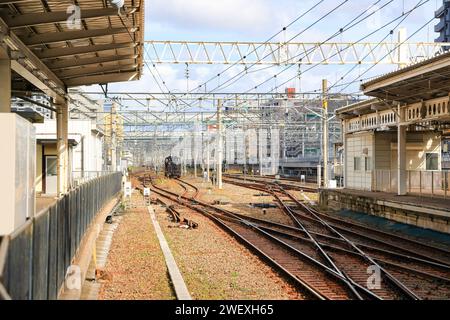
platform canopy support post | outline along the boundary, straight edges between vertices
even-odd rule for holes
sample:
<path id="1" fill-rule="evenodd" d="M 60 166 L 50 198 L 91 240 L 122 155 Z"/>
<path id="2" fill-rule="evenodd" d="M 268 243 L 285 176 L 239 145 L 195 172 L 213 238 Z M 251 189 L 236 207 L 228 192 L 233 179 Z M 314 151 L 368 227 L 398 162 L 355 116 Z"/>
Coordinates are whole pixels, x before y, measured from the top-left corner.
<path id="1" fill-rule="evenodd" d="M 112 104 L 110 116 L 110 130 L 111 138 L 110 136 L 111 167 L 111 171 L 115 172 L 116 170 L 117 172 L 117 149 L 116 132 L 117 122 L 116 124 L 117 118 L 117 103 L 113 100 Z"/>
<path id="2" fill-rule="evenodd" d="M 398 134 L 397 139 L 398 143 L 397 154 L 397 165 L 398 195 L 406 195 L 407 191 L 406 160 L 406 131 L 407 127 L 404 125 L 402 123 L 404 119 L 401 108 L 400 103 L 398 106 L 398 113 L 397 117 L 398 121 Z"/>
<path id="3" fill-rule="evenodd" d="M 68 191 L 69 183 L 69 169 L 68 171 L 69 163 L 69 157 L 68 134 L 68 118 L 69 120 L 68 101 L 64 98 L 59 97 L 55 99 L 55 104 L 57 107 L 57 192 L 59 196 L 66 193 Z"/>
<path id="4" fill-rule="evenodd" d="M 11 112 L 11 61 L 5 49 L 0 48 L 0 76 L 1 74 L 0 81 L 0 112 L 5 113 Z"/>

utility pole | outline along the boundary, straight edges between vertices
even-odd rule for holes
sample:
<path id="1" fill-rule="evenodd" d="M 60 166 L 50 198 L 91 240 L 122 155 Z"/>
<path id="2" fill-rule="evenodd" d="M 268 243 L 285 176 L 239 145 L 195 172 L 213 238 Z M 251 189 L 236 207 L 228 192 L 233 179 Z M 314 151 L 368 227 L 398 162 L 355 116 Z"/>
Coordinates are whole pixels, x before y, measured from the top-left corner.
<path id="1" fill-rule="evenodd" d="M 183 165 L 184 173 L 185 177 L 187 174 L 187 164 L 188 156 L 186 143 L 187 141 L 186 137 L 186 133 L 184 133 L 183 136 Z"/>
<path id="2" fill-rule="evenodd" d="M 243 151 L 244 169 L 244 181 L 246 181 L 247 169 L 247 152 L 246 135 L 246 130 L 243 126 L 243 137 L 242 135 L 243 143 Z"/>
<path id="3" fill-rule="evenodd" d="M 328 99 L 327 94 L 328 88 L 327 79 L 323 79 L 322 82 L 323 100 L 322 98 L 323 124 L 323 153 L 322 151 L 323 157 L 323 170 L 324 188 L 328 188 L 328 176 L 329 178 L 328 171 Z"/>
<path id="4" fill-rule="evenodd" d="M 205 166 L 204 149 L 204 137 L 203 126 L 202 124 L 201 131 L 201 143 L 200 158 L 202 173 L 202 177 L 205 170 Z M 203 125 L 203 122 L 202 123 Z"/>
<path id="5" fill-rule="evenodd" d="M 193 150 L 193 154 L 191 153 L 193 155 L 194 171 L 194 176 L 196 179 L 197 175 L 197 151 L 198 146 L 197 145 L 197 141 L 196 136 L 197 138 L 197 134 L 196 127 L 193 132 L 191 150 Z"/>
<path id="6" fill-rule="evenodd" d="M 263 140 L 262 135 L 262 130 L 264 130 L 260 128 L 258 132 L 258 145 L 259 163 L 259 170 L 260 176 L 263 176 L 262 169 L 263 171 L 263 163 L 262 165 L 263 160 L 262 147 Z"/>
<path id="7" fill-rule="evenodd" d="M 222 159 L 223 155 L 222 144 L 222 121 L 221 117 L 222 109 L 222 103 L 220 99 L 218 100 L 217 111 L 217 163 L 216 168 L 217 172 L 216 176 L 217 180 L 217 185 L 219 189 L 222 189 Z"/>
<path id="8" fill-rule="evenodd" d="M 210 155 L 209 138 L 209 126 L 207 123 L 207 129 L 206 146 L 206 161 L 207 177 L 208 183 L 210 180 Z"/>
<path id="9" fill-rule="evenodd" d="M 152 160 L 154 168 L 156 174 L 158 174 L 157 163 L 157 150 L 156 133 L 156 125 L 154 128 L 153 144 L 152 149 Z"/>

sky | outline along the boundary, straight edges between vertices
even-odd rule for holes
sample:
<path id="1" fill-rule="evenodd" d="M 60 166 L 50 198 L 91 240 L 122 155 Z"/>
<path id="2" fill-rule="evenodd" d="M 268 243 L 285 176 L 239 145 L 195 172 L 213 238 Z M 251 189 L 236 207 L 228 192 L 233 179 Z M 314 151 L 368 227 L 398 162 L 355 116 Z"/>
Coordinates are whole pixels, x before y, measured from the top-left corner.
<path id="1" fill-rule="evenodd" d="M 432 29 L 439 20 L 435 19 L 426 25 L 434 16 L 434 11 L 443 4 L 441 0 L 290 0 L 146 0 L 145 25 L 145 40 L 226 41 L 259 41 L 264 42 L 309 9 L 313 9 L 277 37 L 275 41 L 285 41 L 301 33 L 291 41 L 300 42 L 322 42 L 360 14 L 367 15 L 373 10 L 373 15 L 354 27 L 333 38 L 329 42 L 354 42 L 374 31 L 374 34 L 363 41 L 378 42 L 387 36 L 386 41 L 395 41 L 398 28 L 394 29 L 399 20 L 383 28 L 383 25 L 422 2 L 424 4 L 412 12 L 398 27 L 406 27 L 408 36 L 421 28 L 408 42 L 433 42 L 437 35 Z M 196 88 L 205 81 L 214 77 L 225 69 L 227 65 L 190 65 L 188 84 L 185 75 L 185 65 L 158 64 L 155 68 L 150 64 L 144 67 L 144 73 L 141 79 L 130 84 L 124 83 L 110 84 L 110 91 L 161 92 L 160 86 L 166 91 L 162 83 L 162 79 L 171 92 L 185 92 L 187 85 L 191 88 Z M 270 91 L 279 84 L 296 75 L 298 70 L 294 67 L 279 75 L 275 80 L 273 76 L 285 68 L 277 66 L 258 71 L 259 67 L 252 67 L 252 71 L 223 92 L 243 92 L 266 80 L 270 79 L 266 84 L 258 88 L 261 92 Z M 304 72 L 299 80 L 298 77 L 286 84 L 302 92 L 314 91 L 320 88 L 321 80 L 325 78 L 332 84 L 354 66 L 342 65 L 337 66 L 321 65 Z M 340 83 L 347 83 L 362 78 L 379 75 L 396 69 L 396 65 L 377 65 L 365 73 L 368 66 L 357 66 Z M 212 81 L 210 88 L 242 71 L 244 66 L 236 66 L 221 75 L 221 79 Z M 359 86 L 357 82 L 344 90 L 346 92 L 357 92 Z M 343 3 L 337 10 L 320 20 L 326 13 Z M 91 91 L 100 91 L 96 85 L 85 89 Z M 149 69 L 156 75 L 159 85 L 152 76 Z M 306 70 L 312 66 L 304 65 L 300 69 Z M 315 25 L 303 32 L 311 23 Z M 336 91 L 343 90 L 343 87 L 336 87 Z M 279 92 L 285 90 L 280 87 Z"/>

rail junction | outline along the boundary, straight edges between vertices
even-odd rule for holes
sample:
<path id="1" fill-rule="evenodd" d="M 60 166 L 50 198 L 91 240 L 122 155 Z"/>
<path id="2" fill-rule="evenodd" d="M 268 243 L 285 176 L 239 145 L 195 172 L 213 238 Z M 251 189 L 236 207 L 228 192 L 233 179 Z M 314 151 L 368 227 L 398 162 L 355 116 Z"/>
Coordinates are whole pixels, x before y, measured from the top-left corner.
<path id="1" fill-rule="evenodd" d="M 281 5 L 237 0 L 225 7 L 218 0 L 199 6 L 204 1 L 84 0 L 0 0 L 0 164 L 2 169 L 0 227 L 0 300 L 249 300 L 450 300 L 450 2 L 420 0 L 400 3 L 396 0 L 318 0 L 300 5 L 283 0 Z"/>

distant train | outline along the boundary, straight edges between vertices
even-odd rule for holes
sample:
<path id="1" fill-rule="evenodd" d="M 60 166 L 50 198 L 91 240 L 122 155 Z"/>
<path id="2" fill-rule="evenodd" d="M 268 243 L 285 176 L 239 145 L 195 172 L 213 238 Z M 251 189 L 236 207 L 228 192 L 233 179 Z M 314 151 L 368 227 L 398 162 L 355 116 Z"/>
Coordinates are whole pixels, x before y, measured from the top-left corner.
<path id="1" fill-rule="evenodd" d="M 180 178 L 181 176 L 181 164 L 178 158 L 176 157 L 168 156 L 170 157 L 165 158 L 165 177 L 172 178 Z"/>

